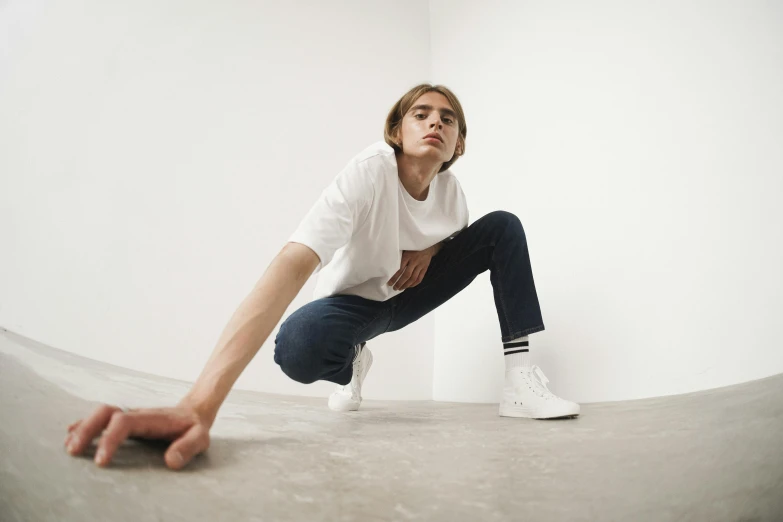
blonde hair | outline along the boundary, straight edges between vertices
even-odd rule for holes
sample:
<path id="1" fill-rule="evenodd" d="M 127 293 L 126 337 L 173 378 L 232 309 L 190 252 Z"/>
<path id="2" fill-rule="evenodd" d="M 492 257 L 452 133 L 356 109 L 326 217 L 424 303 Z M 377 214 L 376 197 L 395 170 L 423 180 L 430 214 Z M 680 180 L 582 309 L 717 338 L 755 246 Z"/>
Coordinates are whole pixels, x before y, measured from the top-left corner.
<path id="1" fill-rule="evenodd" d="M 384 130 L 384 141 L 398 152 L 402 152 L 401 146 L 395 141 L 400 128 L 403 118 L 419 97 L 429 92 L 437 92 L 445 96 L 457 114 L 459 131 L 457 145 L 453 157 L 441 166 L 439 173 L 446 170 L 457 161 L 457 159 L 465 153 L 465 142 L 467 130 L 463 109 L 455 94 L 445 86 L 428 84 L 424 83 L 413 87 L 398 100 L 390 110 L 386 119 Z"/>

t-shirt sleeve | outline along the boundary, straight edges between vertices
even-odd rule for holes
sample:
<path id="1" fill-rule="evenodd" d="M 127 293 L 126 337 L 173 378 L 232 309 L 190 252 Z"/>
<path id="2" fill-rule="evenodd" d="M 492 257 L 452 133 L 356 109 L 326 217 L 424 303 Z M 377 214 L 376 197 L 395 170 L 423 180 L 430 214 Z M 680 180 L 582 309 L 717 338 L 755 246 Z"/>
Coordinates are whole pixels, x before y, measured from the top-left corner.
<path id="1" fill-rule="evenodd" d="M 459 183 L 456 179 L 458 199 L 459 202 L 457 207 L 459 215 L 459 224 L 460 228 L 453 233 L 443 241 L 449 241 L 453 239 L 469 225 L 469 212 L 465 195 Z"/>
<path id="2" fill-rule="evenodd" d="M 319 271 L 331 261 L 336 251 L 348 243 L 354 233 L 367 217 L 374 195 L 373 185 L 370 175 L 357 162 L 351 162 L 327 187 L 303 219 L 289 240 L 309 247 L 318 255 L 320 262 L 315 271 Z"/>
<path id="3" fill-rule="evenodd" d="M 464 192 L 458 183 L 458 187 L 460 196 L 460 203 L 462 211 L 462 222 L 461 224 L 463 229 L 467 227 L 469 223 L 469 211 L 466 199 Z"/>

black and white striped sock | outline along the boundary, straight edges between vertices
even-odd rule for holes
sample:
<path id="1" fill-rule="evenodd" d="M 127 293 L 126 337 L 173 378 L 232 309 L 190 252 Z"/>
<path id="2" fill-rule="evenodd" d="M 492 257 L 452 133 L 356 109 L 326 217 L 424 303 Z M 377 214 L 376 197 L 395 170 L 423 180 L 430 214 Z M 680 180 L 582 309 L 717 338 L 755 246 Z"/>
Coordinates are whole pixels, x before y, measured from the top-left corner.
<path id="1" fill-rule="evenodd" d="M 506 368 L 507 371 L 513 368 L 522 367 L 530 367 L 528 335 L 526 335 L 502 344 L 504 347 L 504 356 Z"/>

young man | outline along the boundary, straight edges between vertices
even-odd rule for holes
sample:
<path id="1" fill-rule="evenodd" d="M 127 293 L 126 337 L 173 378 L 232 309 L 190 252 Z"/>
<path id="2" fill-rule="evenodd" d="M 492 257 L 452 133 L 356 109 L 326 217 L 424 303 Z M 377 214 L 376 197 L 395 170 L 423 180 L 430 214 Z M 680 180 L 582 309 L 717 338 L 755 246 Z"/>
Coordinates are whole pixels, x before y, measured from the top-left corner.
<path id="1" fill-rule="evenodd" d="M 468 226 L 468 210 L 462 189 L 449 168 L 464 152 L 467 129 L 461 103 L 446 87 L 425 84 L 412 88 L 390 109 L 383 139 L 355 156 L 324 192 L 230 320 L 196 383 L 176 408 L 125 410 L 104 404 L 88 418 L 70 425 L 65 444 L 70 453 L 77 456 L 103 431 L 96 455 L 97 464 L 106 466 L 119 445 L 130 435 L 174 440 L 164 456 L 168 466 L 177 470 L 209 446 L 209 430 L 230 388 L 259 349 L 311 274 L 320 271 L 313 301 L 293 313 L 281 326 L 275 341 L 275 360 L 288 376 L 305 384 L 324 379 L 341 385 L 329 398 L 329 406 L 337 411 L 357 410 L 361 402 L 361 387 L 373 360 L 365 342 L 385 332 L 397 330 L 425 315 L 464 289 L 479 274 L 489 269 L 500 326 L 506 367 L 504 390 L 499 414 L 508 417 L 550 418 L 579 415 L 579 405 L 556 397 L 546 387 L 546 377 L 528 358 L 528 335 L 544 330 L 523 229 L 518 217 L 505 211 L 492 212 Z"/>

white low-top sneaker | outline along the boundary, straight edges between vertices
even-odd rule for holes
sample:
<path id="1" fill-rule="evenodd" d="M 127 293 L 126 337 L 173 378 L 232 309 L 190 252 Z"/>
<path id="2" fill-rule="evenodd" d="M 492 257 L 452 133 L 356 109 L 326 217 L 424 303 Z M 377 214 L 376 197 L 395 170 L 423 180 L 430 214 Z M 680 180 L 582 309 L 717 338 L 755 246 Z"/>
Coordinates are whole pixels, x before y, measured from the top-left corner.
<path id="1" fill-rule="evenodd" d="M 562 399 L 553 394 L 545 385 L 549 381 L 538 366 L 518 367 L 506 371 L 502 400 L 500 404 L 499 415 L 507 417 L 520 417 L 538 419 L 546 419 L 575 416 L 580 414 L 580 406 L 573 402 Z"/>
<path id="2" fill-rule="evenodd" d="M 353 372 L 351 382 L 345 386 L 341 386 L 330 395 L 328 402 L 329 408 L 336 411 L 354 411 L 358 410 L 362 400 L 361 393 L 362 384 L 372 364 L 373 358 L 370 350 L 366 347 L 366 343 L 362 343 L 361 345 L 357 345 L 357 354 L 353 362 Z"/>

